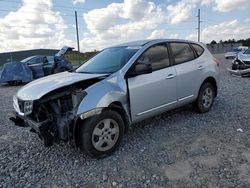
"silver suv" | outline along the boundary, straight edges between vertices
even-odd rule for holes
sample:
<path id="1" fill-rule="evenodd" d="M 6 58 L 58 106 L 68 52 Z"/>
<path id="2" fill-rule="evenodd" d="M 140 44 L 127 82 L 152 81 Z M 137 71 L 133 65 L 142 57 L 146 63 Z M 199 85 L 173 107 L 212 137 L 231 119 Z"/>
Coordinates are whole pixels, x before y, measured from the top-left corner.
<path id="1" fill-rule="evenodd" d="M 158 39 L 154 40 L 137 41 L 116 46 L 105 49 L 76 69 L 71 71 L 45 77 L 34 81 L 21 88 L 13 99 L 13 103 L 16 117 L 11 119 L 17 124 L 22 124 L 31 127 L 33 132 L 36 132 L 44 142 L 46 146 L 50 146 L 55 141 L 61 140 L 68 141 L 73 140 L 78 147 L 83 150 L 89 155 L 93 157 L 103 157 L 112 153 L 119 145 L 128 126 L 134 123 L 192 102 L 198 112 L 203 113 L 209 111 L 217 94 L 219 71 L 219 64 L 202 43 L 183 40 L 176 40 Z"/>

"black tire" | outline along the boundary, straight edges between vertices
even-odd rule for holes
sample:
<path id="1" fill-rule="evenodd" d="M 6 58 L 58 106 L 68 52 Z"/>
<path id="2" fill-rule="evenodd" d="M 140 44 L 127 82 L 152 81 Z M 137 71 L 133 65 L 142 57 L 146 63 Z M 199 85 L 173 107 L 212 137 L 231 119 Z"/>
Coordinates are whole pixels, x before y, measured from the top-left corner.
<path id="1" fill-rule="evenodd" d="M 120 144 L 122 140 L 124 133 L 125 128 L 123 120 L 120 115 L 116 112 L 112 110 L 106 109 L 108 110 L 104 110 L 101 114 L 93 116 L 87 119 L 80 123 L 79 132 L 77 140 L 78 145 L 82 151 L 86 152 L 88 155 L 94 158 L 102 158 L 108 156 L 114 152 Z M 97 128 L 102 125 L 102 121 L 109 119 L 114 121 L 110 123 L 111 127 L 113 122 L 114 122 L 114 128 L 116 125 L 116 129 L 119 130 L 118 136 L 113 137 L 116 140 L 112 143 L 115 143 L 112 147 L 107 149 L 108 150 L 101 151 L 96 148 L 93 143 L 94 141 L 95 143 L 96 136 L 98 137 L 97 141 L 96 143 L 100 141 L 104 142 L 101 147 L 107 145 L 106 148 L 108 145 L 105 141 L 101 140 L 104 139 L 108 136 L 110 136 L 109 140 L 115 135 L 111 135 L 109 132 L 105 132 L 105 127 L 101 128 L 103 129 Z M 103 135 L 99 136 L 93 134 L 93 133 L 96 128 L 100 130 L 102 130 L 102 134 L 109 134 L 107 135 Z M 112 130 L 115 128 L 111 129 Z"/>
<path id="2" fill-rule="evenodd" d="M 12 81 L 8 81 L 8 84 L 11 86 L 15 86 L 23 84 L 22 83 L 22 81 L 20 80 L 14 80 Z"/>
<path id="3" fill-rule="evenodd" d="M 201 86 L 198 96 L 198 97 L 194 103 L 195 109 L 195 110 L 200 113 L 204 113 L 210 111 L 211 108 L 213 104 L 215 96 L 215 89 L 213 85 L 211 83 L 207 82 Z M 211 93 L 212 94 L 208 96 L 204 94 L 207 92 L 210 91 Z M 204 99 L 205 97 L 206 99 Z M 207 103 L 206 101 L 207 100 Z"/>

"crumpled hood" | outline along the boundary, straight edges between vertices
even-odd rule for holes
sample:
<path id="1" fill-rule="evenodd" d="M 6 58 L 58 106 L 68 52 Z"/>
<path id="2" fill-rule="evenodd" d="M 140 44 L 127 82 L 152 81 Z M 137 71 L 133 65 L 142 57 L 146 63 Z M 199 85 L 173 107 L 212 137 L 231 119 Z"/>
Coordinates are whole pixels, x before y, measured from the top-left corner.
<path id="1" fill-rule="evenodd" d="M 70 72 L 63 72 L 61 73 L 60 73 L 41 78 L 31 82 L 28 84 L 24 86 L 18 91 L 17 96 L 19 98 L 22 100 L 35 100 L 39 99 L 46 94 L 56 89 L 66 86 L 70 85 L 77 82 L 105 76 L 108 74 L 89 74 Z"/>
<path id="2" fill-rule="evenodd" d="M 238 55 L 238 59 L 242 61 L 250 61 L 250 55 L 248 54 L 239 53 Z"/>

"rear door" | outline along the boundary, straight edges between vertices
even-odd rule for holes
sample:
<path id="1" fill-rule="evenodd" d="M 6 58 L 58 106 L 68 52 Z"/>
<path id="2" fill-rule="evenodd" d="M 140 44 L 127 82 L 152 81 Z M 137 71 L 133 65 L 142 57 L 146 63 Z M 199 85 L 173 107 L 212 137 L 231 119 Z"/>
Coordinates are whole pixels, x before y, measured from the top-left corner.
<path id="1" fill-rule="evenodd" d="M 182 42 L 170 42 L 169 45 L 172 53 L 172 57 L 174 62 L 177 75 L 177 98 L 179 103 L 186 103 L 192 101 L 196 96 L 199 90 L 200 84 L 202 77 L 202 73 L 205 68 L 205 61 L 202 60 L 197 57 L 198 56 L 195 51 L 193 47 L 188 43 Z"/>
<path id="2" fill-rule="evenodd" d="M 136 76 L 137 77 L 128 78 L 128 85 L 130 104 L 132 120 L 135 121 L 146 118 L 164 111 L 175 106 L 177 101 L 176 94 L 176 73 L 174 67 L 170 66 L 170 62 L 168 49 L 166 44 L 159 44 L 151 47 L 145 51 L 135 63 L 143 63 L 152 65 L 153 72 L 148 74 L 144 74 Z"/>

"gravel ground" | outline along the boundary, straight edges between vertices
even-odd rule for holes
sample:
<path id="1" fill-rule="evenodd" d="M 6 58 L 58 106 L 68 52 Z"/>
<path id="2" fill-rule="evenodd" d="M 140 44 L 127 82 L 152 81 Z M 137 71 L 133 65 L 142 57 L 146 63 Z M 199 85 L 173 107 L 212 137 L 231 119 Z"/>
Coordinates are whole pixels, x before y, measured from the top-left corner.
<path id="1" fill-rule="evenodd" d="M 126 134 L 121 146 L 113 155 L 104 159 L 96 160 L 88 157 L 68 144 L 61 143 L 50 148 L 45 148 L 37 136 L 30 132 L 28 128 L 17 127 L 8 119 L 11 115 L 12 107 L 12 96 L 20 87 L 14 87 L 0 86 L 0 92 L 1 96 L 0 101 L 1 106 L 0 113 L 0 187 L 126 187 L 250 187 L 250 129 L 249 125 L 250 97 L 250 78 L 231 77 L 225 69 L 231 65 L 231 60 L 224 60 L 222 55 L 215 56 L 221 60 L 221 85 L 218 96 L 211 111 L 205 114 L 198 114 L 192 111 L 189 106 L 168 112 L 135 125 Z"/>

